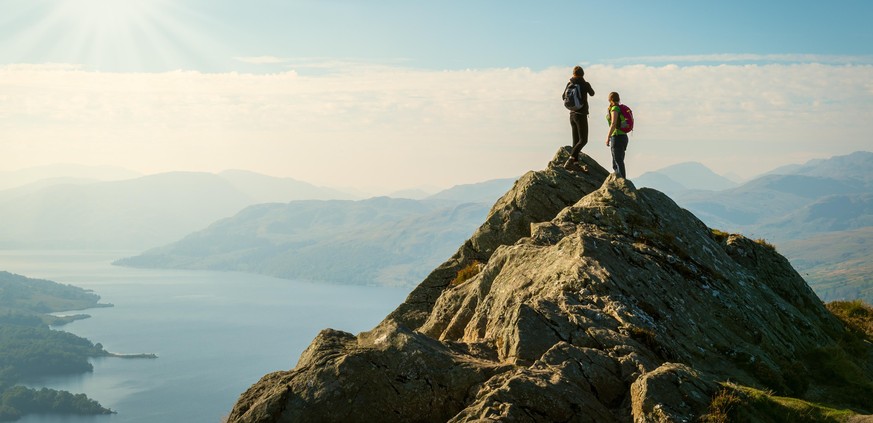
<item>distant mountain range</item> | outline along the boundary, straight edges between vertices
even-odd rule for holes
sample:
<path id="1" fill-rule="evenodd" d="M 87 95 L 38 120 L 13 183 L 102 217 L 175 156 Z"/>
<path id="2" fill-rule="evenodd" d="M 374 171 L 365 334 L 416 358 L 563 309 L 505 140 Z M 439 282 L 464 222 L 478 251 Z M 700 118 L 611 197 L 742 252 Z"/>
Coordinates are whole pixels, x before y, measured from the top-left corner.
<path id="1" fill-rule="evenodd" d="M 359 199 L 356 195 L 329 188 L 321 187 L 291 178 L 283 178 L 268 176 L 244 170 L 229 170 L 218 173 L 218 176 L 224 179 L 236 189 L 243 193 L 256 203 L 277 202 L 286 202 L 294 200 L 311 199 L 321 200 L 342 199 Z"/>
<path id="2" fill-rule="evenodd" d="M 0 220 L 13 223 L 0 226 L 0 248 L 85 248 L 154 249 L 119 263 L 150 267 L 179 267 L 249 271 L 284 277 L 347 283 L 415 284 L 421 271 L 446 258 L 474 229 L 489 206 L 510 189 L 515 179 L 501 179 L 457 186 L 429 196 L 423 191 L 397 192 L 397 196 L 420 197 L 415 200 L 375 199 L 355 201 L 355 196 L 288 178 L 275 178 L 244 171 L 226 171 L 218 174 L 177 172 L 98 183 L 79 174 L 77 178 L 40 180 L 22 187 L 0 191 Z M 873 264 L 872 250 L 849 251 L 851 245 L 860 245 L 872 235 L 865 229 L 873 226 L 873 152 L 856 153 L 779 168 L 740 185 L 698 163 L 683 163 L 645 174 L 633 180 L 636 186 L 660 189 L 713 228 L 768 240 L 780 248 L 825 300 L 843 298 L 841 292 L 865 292 L 863 274 L 841 279 L 839 269 L 866 269 Z M 827 261 L 807 260 L 815 256 L 830 257 Z M 839 289 L 817 290 L 837 284 Z"/>
<path id="3" fill-rule="evenodd" d="M 137 267 L 159 267 L 244 271 L 292 279 L 306 279 L 340 283 L 371 285 L 413 285 L 426 276 L 426 269 L 431 269 L 453 253 L 459 246 L 479 225 L 493 203 L 513 185 L 515 179 L 499 179 L 476 184 L 458 185 L 421 200 L 380 197 L 357 201 L 294 201 L 284 204 L 262 204 L 249 207 L 233 216 L 219 221 L 174 243 L 117 261 L 118 265 Z"/>
<path id="4" fill-rule="evenodd" d="M 634 181 L 637 186 L 645 186 L 668 192 L 676 202 L 691 211 L 709 225 L 722 230 L 762 237 L 774 242 L 804 238 L 818 233 L 849 230 L 873 225 L 873 152 L 857 152 L 849 155 L 811 161 L 805 164 L 781 167 L 741 185 L 736 185 L 699 164 L 689 163 L 673 166 L 654 172 L 649 172 Z M 715 189 L 720 185 L 728 188 Z"/>
<path id="5" fill-rule="evenodd" d="M 180 241 L 119 262 L 130 266 L 199 268 L 248 271 L 285 277 L 352 283 L 413 284 L 419 280 L 420 270 L 433 267 L 421 263 L 438 263 L 454 250 L 476 226 L 487 207 L 510 188 L 514 179 L 499 179 L 476 184 L 460 185 L 420 200 L 377 200 L 316 203 L 300 202 L 278 205 L 256 206 L 215 224 Z M 859 270 L 873 267 L 873 252 L 868 248 L 849 253 L 848 246 L 867 241 L 871 234 L 864 229 L 873 227 L 873 193 L 870 173 L 873 168 L 873 153 L 860 152 L 780 169 L 739 185 L 698 163 L 684 163 L 647 174 L 633 181 L 638 187 L 648 186 L 671 193 L 676 203 L 692 212 L 713 228 L 765 239 L 784 249 L 787 256 L 827 301 L 851 293 L 860 293 L 873 303 L 873 291 L 864 289 L 863 273 L 850 277 L 836 277 L 850 264 Z M 360 210 L 377 215 L 385 213 L 381 206 L 405 211 L 393 223 L 369 221 Z M 326 226 L 308 216 L 346 216 L 339 224 Z M 422 250 L 425 240 L 437 235 L 430 250 Z M 805 259 L 815 256 L 830 257 L 826 262 Z M 436 207 L 434 201 L 450 202 L 443 208 Z M 843 251 L 840 255 L 826 252 Z M 460 207 L 465 202 L 474 204 Z"/>
<path id="6" fill-rule="evenodd" d="M 873 281 L 869 277 L 873 268 L 873 249 L 867 245 L 873 242 L 873 199 L 873 152 L 856 152 L 848 155 L 813 160 L 803 164 L 781 167 L 741 185 L 721 190 L 707 190 L 695 181 L 712 179 L 710 173 L 697 166 L 683 166 L 694 171 L 681 180 L 664 180 L 663 175 L 677 177 L 675 172 L 659 171 L 633 181 L 639 186 L 650 186 L 668 192 L 677 203 L 692 212 L 711 227 L 767 240 L 780 248 L 824 300 L 854 298 L 856 294 L 873 304 Z"/>
<path id="7" fill-rule="evenodd" d="M 495 202 L 512 187 L 517 178 L 505 178 L 492 180 L 474 184 L 470 184 L 458 185 L 430 196 L 429 199 L 436 200 L 446 200 L 460 202 L 484 202 L 490 204 Z"/>
<path id="8" fill-rule="evenodd" d="M 657 171 L 647 172 L 633 180 L 635 185 L 653 188 L 657 189 L 669 195 L 686 190 L 702 190 L 717 191 L 737 187 L 739 184 L 724 176 L 719 175 L 700 163 L 694 162 L 687 162 L 666 167 Z"/>
<path id="9" fill-rule="evenodd" d="M 709 225 L 723 230 L 763 237 L 776 242 L 805 236 L 810 233 L 856 228 L 869 221 L 870 207 L 870 195 L 873 190 L 873 152 L 857 152 L 846 156 L 839 156 L 826 160 L 816 160 L 804 165 L 781 168 L 779 172 L 771 172 L 735 188 L 719 191 L 686 191 L 673 194 L 674 200 L 694 213 Z"/>
<path id="10" fill-rule="evenodd" d="M 40 182 L 44 185 L 49 185 L 61 182 L 85 182 L 108 181 L 130 179 L 143 176 L 139 173 L 118 167 L 102 166 L 93 166 L 70 164 L 55 164 L 29 168 L 13 171 L 0 171 L 0 191 Z"/>
<path id="11" fill-rule="evenodd" d="M 288 178 L 277 178 L 244 171 L 226 171 L 219 174 L 188 172 L 175 172 L 108 181 L 97 181 L 79 178 L 57 178 L 33 181 L 27 185 L 0 191 L 0 239 L 0 248 L 32 248 L 145 249 L 172 242 L 219 219 L 232 215 L 250 205 L 268 202 L 285 202 L 301 199 L 351 199 L 351 195 Z"/>
<path id="12" fill-rule="evenodd" d="M 114 264 L 137 267 L 160 267 L 244 271 L 292 279 L 303 279 L 363 285 L 396 285 L 411 286 L 425 277 L 427 272 L 453 253 L 481 222 L 487 214 L 490 205 L 485 203 L 458 203 L 450 201 L 430 200 L 424 201 L 379 197 L 360 201 L 295 201 L 285 204 L 265 204 L 249 207 L 232 217 L 221 220 L 172 244 L 145 252 L 141 255 L 120 260 Z"/>

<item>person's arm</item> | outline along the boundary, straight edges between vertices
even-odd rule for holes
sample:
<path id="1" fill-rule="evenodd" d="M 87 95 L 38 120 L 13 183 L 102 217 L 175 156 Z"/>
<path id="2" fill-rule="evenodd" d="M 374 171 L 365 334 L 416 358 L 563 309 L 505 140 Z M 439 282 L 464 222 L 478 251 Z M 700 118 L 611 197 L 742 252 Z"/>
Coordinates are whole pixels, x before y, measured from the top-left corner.
<path id="1" fill-rule="evenodd" d="M 619 112 L 616 110 L 610 110 L 610 127 L 607 134 L 606 145 L 609 146 L 610 144 L 610 135 L 617 129 L 619 120 Z"/>
<path id="2" fill-rule="evenodd" d="M 595 94 L 593 88 L 590 83 L 587 83 L 588 90 L 588 94 L 593 97 Z"/>

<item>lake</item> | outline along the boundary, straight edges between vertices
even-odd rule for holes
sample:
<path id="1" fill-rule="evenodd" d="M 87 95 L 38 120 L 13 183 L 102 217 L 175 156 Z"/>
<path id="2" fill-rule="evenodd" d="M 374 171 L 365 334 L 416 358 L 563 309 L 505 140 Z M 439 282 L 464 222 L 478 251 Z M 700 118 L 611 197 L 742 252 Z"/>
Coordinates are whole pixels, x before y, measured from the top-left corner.
<path id="1" fill-rule="evenodd" d="M 103 344 L 107 351 L 118 353 L 156 353 L 157 359 L 92 358 L 94 372 L 82 375 L 29 381 L 26 386 L 52 388 L 85 394 L 118 413 L 110 416 L 69 417 L 46 415 L 25 417 L 21 423 L 114 423 L 199 422 L 218 423 L 227 415 L 239 395 L 266 373 L 293 368 L 299 356 L 320 330 L 328 327 L 354 333 L 371 329 L 404 300 L 411 288 L 364 287 L 322 284 L 229 272 L 134 269 L 112 266 L 111 261 L 137 252 L 82 252 L 0 251 L 0 269 L 33 278 L 47 279 L 92 290 L 113 307 L 86 310 L 93 317 L 58 328 Z"/>

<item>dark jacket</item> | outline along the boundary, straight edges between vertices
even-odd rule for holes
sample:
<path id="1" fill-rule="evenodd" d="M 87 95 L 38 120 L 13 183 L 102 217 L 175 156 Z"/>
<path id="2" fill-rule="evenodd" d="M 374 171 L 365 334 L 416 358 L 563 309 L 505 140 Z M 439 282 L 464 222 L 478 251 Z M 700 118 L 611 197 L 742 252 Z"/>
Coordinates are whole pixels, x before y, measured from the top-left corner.
<path id="1" fill-rule="evenodd" d="M 581 77 L 577 77 L 573 76 L 570 80 L 567 85 L 568 88 L 571 84 L 577 84 L 581 86 L 583 91 L 589 95 L 594 97 L 595 93 L 590 83 L 586 81 Z M 588 96 L 584 95 L 582 98 L 583 104 L 583 108 L 577 111 L 571 111 L 571 113 L 585 114 L 585 115 L 589 114 L 588 100 Z M 566 87 L 565 90 L 566 93 Z"/>

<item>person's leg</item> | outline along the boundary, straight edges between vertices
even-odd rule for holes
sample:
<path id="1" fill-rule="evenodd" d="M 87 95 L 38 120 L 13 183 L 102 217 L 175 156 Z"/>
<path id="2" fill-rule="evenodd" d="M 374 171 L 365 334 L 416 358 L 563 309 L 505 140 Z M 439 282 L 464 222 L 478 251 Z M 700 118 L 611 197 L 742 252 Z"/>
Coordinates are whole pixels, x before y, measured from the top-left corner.
<path id="1" fill-rule="evenodd" d="M 578 160 L 578 155 L 581 148 L 580 142 L 581 142 L 579 125 L 574 113 L 570 113 L 570 122 L 572 134 L 572 138 L 573 142 L 572 147 L 570 154 L 571 159 Z"/>
<path id="2" fill-rule="evenodd" d="M 616 144 L 617 143 L 616 136 L 610 136 L 609 142 L 612 159 L 612 166 L 614 173 L 618 174 L 618 170 L 619 164 L 618 166 Z"/>
<path id="3" fill-rule="evenodd" d="M 611 138 L 611 150 L 613 158 L 613 168 L 616 174 L 626 179 L 626 171 L 624 162 L 626 149 L 628 144 L 628 139 L 627 135 L 616 135 Z"/>

